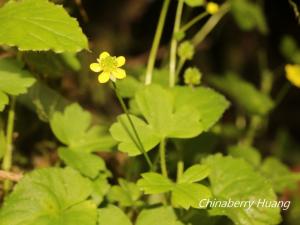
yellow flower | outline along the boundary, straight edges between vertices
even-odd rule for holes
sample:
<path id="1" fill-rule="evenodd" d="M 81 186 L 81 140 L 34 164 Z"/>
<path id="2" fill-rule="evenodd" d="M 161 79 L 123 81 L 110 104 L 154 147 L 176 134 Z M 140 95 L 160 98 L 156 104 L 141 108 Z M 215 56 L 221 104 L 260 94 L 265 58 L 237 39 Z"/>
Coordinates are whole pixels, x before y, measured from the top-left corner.
<path id="1" fill-rule="evenodd" d="M 90 69 L 94 72 L 100 73 L 98 77 L 98 81 L 101 83 L 105 83 L 109 81 L 109 79 L 115 82 L 117 78 L 118 79 L 124 79 L 126 76 L 126 70 L 119 68 L 125 64 L 125 57 L 121 56 L 118 57 L 112 56 L 107 52 L 102 52 L 97 60 L 97 63 L 94 63 L 90 64 Z"/>
<path id="2" fill-rule="evenodd" d="M 300 88 L 300 65 L 291 65 L 289 64 L 285 66 L 286 76 L 287 79 L 294 85 L 299 88 Z"/>
<path id="3" fill-rule="evenodd" d="M 206 11 L 210 14 L 214 14 L 218 12 L 219 10 L 219 6 L 218 4 L 213 2 L 209 2 L 206 6 Z"/>

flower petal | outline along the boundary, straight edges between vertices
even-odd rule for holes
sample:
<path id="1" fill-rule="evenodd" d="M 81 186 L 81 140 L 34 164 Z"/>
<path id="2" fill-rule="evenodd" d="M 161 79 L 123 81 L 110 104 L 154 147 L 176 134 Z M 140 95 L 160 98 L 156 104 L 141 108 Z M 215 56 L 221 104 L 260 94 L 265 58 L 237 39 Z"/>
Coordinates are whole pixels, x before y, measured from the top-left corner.
<path id="1" fill-rule="evenodd" d="M 99 63 L 94 63 L 90 64 L 90 69 L 94 72 L 100 72 L 101 71 L 101 67 Z"/>
<path id="2" fill-rule="evenodd" d="M 117 68 L 114 72 L 113 75 L 118 79 L 122 79 L 126 77 L 126 73 L 124 69 Z"/>
<path id="3" fill-rule="evenodd" d="M 126 60 L 124 56 L 121 56 L 117 57 L 116 61 L 117 59 L 117 67 L 120 67 L 124 65 Z"/>
<path id="4" fill-rule="evenodd" d="M 98 77 L 98 81 L 101 83 L 106 83 L 108 80 L 109 82 L 110 74 L 109 72 L 102 72 Z"/>
<path id="5" fill-rule="evenodd" d="M 291 65 L 289 64 L 285 66 L 286 74 L 287 79 L 294 85 L 299 88 L 300 88 L 300 65 Z"/>
<path id="6" fill-rule="evenodd" d="M 111 55 L 107 52 L 105 51 L 101 53 L 99 57 L 100 61 L 101 60 L 106 58 Z"/>

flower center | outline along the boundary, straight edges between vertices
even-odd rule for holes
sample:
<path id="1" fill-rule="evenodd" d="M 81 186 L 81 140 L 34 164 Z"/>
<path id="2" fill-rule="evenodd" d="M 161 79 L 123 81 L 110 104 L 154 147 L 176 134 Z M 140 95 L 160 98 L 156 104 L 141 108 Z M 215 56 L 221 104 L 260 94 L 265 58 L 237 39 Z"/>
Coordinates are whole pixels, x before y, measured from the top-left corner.
<path id="1" fill-rule="evenodd" d="M 100 64 L 104 71 L 110 72 L 114 70 L 117 66 L 118 64 L 116 58 L 116 57 L 109 56 L 101 60 Z"/>

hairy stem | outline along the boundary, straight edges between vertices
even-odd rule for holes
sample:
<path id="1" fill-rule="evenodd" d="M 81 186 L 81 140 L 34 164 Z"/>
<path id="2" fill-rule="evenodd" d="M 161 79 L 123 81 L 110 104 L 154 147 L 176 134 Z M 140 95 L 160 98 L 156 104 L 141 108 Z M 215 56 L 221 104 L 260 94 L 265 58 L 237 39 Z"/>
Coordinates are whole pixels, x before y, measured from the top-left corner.
<path id="1" fill-rule="evenodd" d="M 167 13 L 169 8 L 170 0 L 164 0 L 160 15 L 153 42 L 150 52 L 149 58 L 148 60 L 146 73 L 145 82 L 146 85 L 151 84 L 152 80 L 152 75 L 155 63 L 157 53 L 163 30 Z"/>
<path id="2" fill-rule="evenodd" d="M 166 163 L 166 154 L 165 143 L 165 139 L 162 139 L 160 143 L 159 149 L 160 157 L 160 162 L 162 175 L 165 177 L 168 177 L 168 173 Z"/>
<path id="3" fill-rule="evenodd" d="M 2 166 L 2 169 L 5 171 L 10 171 L 12 164 L 13 143 L 13 132 L 14 128 L 15 112 L 15 104 L 16 100 L 15 97 L 12 97 L 8 114 L 8 118 L 6 130 L 5 150 Z M 4 193 L 6 193 L 10 190 L 11 184 L 11 183 L 9 180 L 5 180 L 3 190 L 4 188 Z"/>
<path id="4" fill-rule="evenodd" d="M 169 82 L 169 86 L 172 87 L 175 85 L 176 79 L 176 59 L 177 47 L 178 43 L 176 38 L 175 36 L 177 32 L 179 32 L 182 14 L 184 2 L 183 0 L 179 0 L 178 3 L 176 13 L 175 21 L 173 30 L 173 34 L 171 43 L 170 54 L 170 60 L 169 73 L 170 77 Z"/>
<path id="5" fill-rule="evenodd" d="M 116 95 L 120 103 L 123 110 L 124 111 L 129 122 L 131 127 L 132 127 L 134 134 L 138 142 L 137 146 L 142 154 L 143 154 L 151 171 L 153 170 L 153 164 L 150 159 L 146 151 L 145 150 L 138 133 L 134 124 L 130 116 L 129 117 L 129 113 L 125 103 L 122 98 L 115 83 L 113 82 L 112 82 Z M 134 142 L 136 141 L 134 140 L 133 140 Z"/>

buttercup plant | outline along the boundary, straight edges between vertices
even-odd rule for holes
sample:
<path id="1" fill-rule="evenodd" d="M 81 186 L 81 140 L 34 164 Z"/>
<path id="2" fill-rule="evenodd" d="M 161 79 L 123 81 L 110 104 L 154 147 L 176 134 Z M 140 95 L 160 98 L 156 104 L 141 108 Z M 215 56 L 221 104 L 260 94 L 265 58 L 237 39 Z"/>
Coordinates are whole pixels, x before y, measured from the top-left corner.
<path id="1" fill-rule="evenodd" d="M 0 157 L 2 161 L 0 173 L 0 225 L 212 225 L 278 225 L 282 220 L 289 225 L 298 225 L 297 210 L 297 183 L 300 179 L 300 175 L 282 162 L 299 163 L 298 144 L 283 127 L 294 128 L 287 123 L 280 123 L 274 112 L 289 113 L 282 105 L 290 90 L 297 91 L 300 86 L 299 48 L 293 37 L 284 37 L 280 49 L 285 61 L 273 68 L 264 45 L 257 44 L 255 51 L 248 51 L 256 40 L 272 39 L 272 32 L 265 38 L 269 30 L 261 2 L 246 0 L 229 0 L 216 2 L 200 0 L 163 0 L 148 60 L 140 47 L 147 43 L 148 37 L 131 38 L 135 32 L 129 32 L 134 19 L 138 18 L 142 24 L 143 11 L 151 4 L 160 4 L 144 1 L 133 1 L 122 5 L 122 10 L 106 13 L 116 20 L 112 29 L 105 25 L 103 30 L 92 15 L 99 12 L 98 4 L 104 7 L 108 4 L 121 4 L 117 1 L 96 1 L 68 3 L 68 12 L 78 11 L 94 47 L 90 50 L 88 40 L 76 19 L 72 18 L 63 7 L 47 0 L 22 0 L 6 2 L 0 9 Z M 90 51 L 99 52 L 98 48 L 115 50 L 114 45 L 127 56 L 113 56 L 107 51 L 102 51 L 94 61 L 90 59 Z M 122 28 L 119 32 L 116 25 L 119 17 Z M 167 28 L 171 25 L 172 34 L 166 35 Z M 147 17 L 147 26 L 141 30 L 147 30 L 151 23 Z M 101 33 L 100 39 L 91 35 Z M 99 77 L 90 78 L 88 72 Z M 226 33 L 233 30 L 237 33 L 233 35 Z M 288 213 L 282 215 L 280 207 Z M 255 79 L 255 84 L 245 78 Z M 288 199 L 287 204 L 278 199 Z M 114 34 L 105 37 L 106 32 Z"/>

